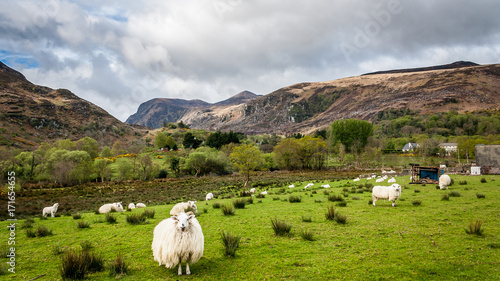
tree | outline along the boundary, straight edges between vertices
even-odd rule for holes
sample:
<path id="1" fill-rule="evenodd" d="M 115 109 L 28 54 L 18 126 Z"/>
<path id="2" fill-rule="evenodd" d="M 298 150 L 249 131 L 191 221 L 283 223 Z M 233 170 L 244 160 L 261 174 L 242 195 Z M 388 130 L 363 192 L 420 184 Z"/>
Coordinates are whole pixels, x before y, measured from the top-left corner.
<path id="1" fill-rule="evenodd" d="M 352 152 L 359 153 L 366 145 L 370 136 L 373 135 L 373 124 L 366 121 L 354 119 L 348 119 L 346 120 L 338 120 L 332 123 L 331 127 L 332 133 L 333 145 L 336 145 L 338 141 L 345 146 L 346 151 L 350 151 Z M 356 139 L 357 144 L 354 149 L 353 145 Z"/>
<path id="2" fill-rule="evenodd" d="M 107 159 L 96 159 L 94 162 L 94 169 L 95 169 L 97 173 L 97 177 L 101 179 L 101 182 L 103 182 L 111 177 L 112 172 L 109 166 L 108 166 L 111 161 Z"/>
<path id="3" fill-rule="evenodd" d="M 76 144 L 72 141 L 69 139 L 64 139 L 56 142 L 56 147 L 59 149 L 71 150 L 75 150 L 76 148 Z"/>
<path id="4" fill-rule="evenodd" d="M 107 146 L 105 146 L 101 151 L 101 155 L 99 156 L 106 158 L 110 157 L 109 158 L 113 156 L 111 149 Z"/>
<path id="5" fill-rule="evenodd" d="M 324 164 L 325 160 L 326 150 L 326 143 L 323 139 L 319 138 L 314 138 L 310 136 L 306 136 L 298 140 L 299 145 L 298 156 L 302 163 L 302 168 L 311 169 L 315 169 L 317 170 L 322 168 Z"/>
<path id="6" fill-rule="evenodd" d="M 195 176 L 197 176 L 200 174 L 201 170 L 205 164 L 207 158 L 204 152 L 193 152 L 191 153 L 190 153 L 187 159 L 185 164 L 188 169 L 191 168 L 195 170 Z"/>
<path id="7" fill-rule="evenodd" d="M 139 171 L 139 175 L 142 180 L 146 180 L 152 177 L 154 169 L 153 161 L 152 161 L 150 156 L 146 155 L 143 155 L 139 160 L 139 164 L 140 168 Z"/>
<path id="8" fill-rule="evenodd" d="M 183 143 L 184 148 L 189 148 L 196 149 L 201 145 L 202 141 L 196 138 L 191 132 L 187 132 L 184 136 L 182 145 Z"/>
<path id="9" fill-rule="evenodd" d="M 116 160 L 117 165 L 117 169 L 120 175 L 120 179 L 123 180 L 125 180 L 133 178 L 133 166 L 128 159 L 124 158 L 120 158 Z"/>
<path id="10" fill-rule="evenodd" d="M 245 187 L 250 179 L 250 175 L 251 171 L 254 171 L 260 169 L 264 166 L 264 158 L 261 151 L 253 145 L 244 144 L 233 148 L 233 152 L 230 155 L 233 165 L 238 169 L 240 174 L 246 175 Z"/>
<path id="11" fill-rule="evenodd" d="M 125 151 L 122 146 L 121 142 L 118 140 L 116 140 L 113 145 L 111 149 L 113 156 L 121 155 L 125 153 Z"/>
<path id="12" fill-rule="evenodd" d="M 86 151 L 90 156 L 93 159 L 99 156 L 99 153 L 98 144 L 96 140 L 92 138 L 88 137 L 84 137 L 76 142 L 76 149 L 79 150 Z"/>
<path id="13" fill-rule="evenodd" d="M 211 133 L 208 137 L 206 141 L 206 145 L 213 148 L 219 149 L 224 145 L 231 143 L 236 143 L 236 144 L 240 143 L 240 138 L 243 138 L 243 135 L 240 133 L 235 133 L 232 131 L 223 133 L 220 131 L 218 131 L 214 133 Z"/>
<path id="14" fill-rule="evenodd" d="M 301 162 L 298 155 L 298 152 L 300 148 L 300 145 L 297 139 L 293 138 L 286 138 L 281 141 L 275 146 L 274 151 L 275 161 L 279 166 L 288 170 L 292 170 L 301 168 Z"/>

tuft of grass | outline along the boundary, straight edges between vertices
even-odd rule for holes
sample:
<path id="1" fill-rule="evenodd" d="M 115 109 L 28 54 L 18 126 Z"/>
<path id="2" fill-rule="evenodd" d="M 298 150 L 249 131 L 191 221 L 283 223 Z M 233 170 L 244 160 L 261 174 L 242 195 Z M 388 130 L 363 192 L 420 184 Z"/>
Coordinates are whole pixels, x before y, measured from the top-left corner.
<path id="1" fill-rule="evenodd" d="M 126 216 L 126 219 L 127 223 L 134 225 L 136 225 L 140 224 L 145 223 L 146 219 L 146 217 L 141 214 L 135 213 L 137 214 L 131 214 Z"/>
<path id="2" fill-rule="evenodd" d="M 221 204 L 217 202 L 214 202 L 212 206 L 214 209 L 220 209 L 221 208 Z"/>
<path id="3" fill-rule="evenodd" d="M 447 194 L 443 194 L 442 197 L 442 199 L 440 200 L 445 201 L 449 201 L 450 196 Z"/>
<path id="4" fill-rule="evenodd" d="M 81 229 L 88 228 L 90 227 L 90 223 L 85 221 L 79 221 L 78 220 L 77 227 Z"/>
<path id="5" fill-rule="evenodd" d="M 457 191 L 452 191 L 447 194 L 451 197 L 459 197 L 462 195 Z"/>
<path id="6" fill-rule="evenodd" d="M 290 233 L 292 226 L 283 221 L 281 221 L 276 218 L 272 219 L 271 220 L 272 227 L 276 236 L 286 236 L 290 235 Z"/>
<path id="7" fill-rule="evenodd" d="M 125 261 L 122 254 L 118 253 L 115 259 L 110 262 L 108 266 L 109 274 L 110 277 L 114 277 L 127 275 L 126 274 L 128 269 L 128 265 Z"/>
<path id="8" fill-rule="evenodd" d="M 28 238 L 32 238 L 36 237 L 36 231 L 30 228 L 26 229 L 26 235 Z"/>
<path id="9" fill-rule="evenodd" d="M 459 185 L 467 185 L 467 181 L 465 180 L 461 180 L 460 182 L 459 180 Z"/>
<path id="10" fill-rule="evenodd" d="M 77 220 L 82 218 L 81 214 L 79 213 L 77 213 L 72 216 L 74 220 Z"/>
<path id="11" fill-rule="evenodd" d="M 246 204 L 246 200 L 244 199 L 235 199 L 237 200 L 233 200 L 232 203 L 234 207 L 234 208 L 239 209 L 244 209 Z"/>
<path id="12" fill-rule="evenodd" d="M 292 195 L 290 195 L 288 199 L 289 202 L 292 203 L 296 203 L 301 202 L 302 198 L 303 197 Z"/>
<path id="13" fill-rule="evenodd" d="M 39 237 L 52 236 L 53 234 L 52 230 L 48 228 L 45 226 L 38 226 L 38 228 L 36 230 L 36 236 Z"/>
<path id="14" fill-rule="evenodd" d="M 485 198 L 485 194 L 477 193 L 476 192 L 476 196 L 478 199 Z"/>
<path id="15" fill-rule="evenodd" d="M 234 209 L 232 205 L 223 205 L 221 208 L 224 215 L 234 215 L 235 213 Z"/>
<path id="16" fill-rule="evenodd" d="M 335 215 L 334 220 L 339 224 L 346 224 L 347 220 L 347 216 L 339 213 L 337 212 Z"/>
<path id="17" fill-rule="evenodd" d="M 485 179 L 484 177 L 480 179 L 481 184 L 482 183 L 486 183 L 487 182 L 486 177 Z"/>
<path id="18" fill-rule="evenodd" d="M 250 197 L 246 199 L 246 204 L 253 204 L 253 199 L 254 198 Z"/>
<path id="19" fill-rule="evenodd" d="M 339 201 L 341 202 L 336 202 L 336 204 L 334 205 L 341 207 L 346 207 L 347 206 L 347 202 L 345 201 Z"/>
<path id="20" fill-rule="evenodd" d="M 373 203 L 373 199 L 369 199 L 368 201 L 368 205 L 372 205 Z M 400 200 L 401 202 L 401 199 Z"/>
<path id="21" fill-rule="evenodd" d="M 302 230 L 300 233 L 300 235 L 304 240 L 309 241 L 314 241 L 316 240 L 314 236 L 314 233 L 312 231 L 306 230 Z"/>
<path id="22" fill-rule="evenodd" d="M 65 252 L 64 251 L 64 250 L 60 243 L 57 244 L 56 243 L 52 249 L 52 253 L 55 255 L 59 255 Z"/>
<path id="23" fill-rule="evenodd" d="M 223 242 L 224 250 L 224 255 L 227 256 L 234 257 L 236 253 L 236 251 L 239 247 L 240 245 L 241 237 L 239 236 L 234 235 L 228 232 L 221 231 L 220 233 L 222 244 Z"/>
<path id="24" fill-rule="evenodd" d="M 34 223 L 34 220 L 30 218 L 29 218 L 25 220 L 22 225 L 21 228 L 25 229 L 26 228 L 32 228 L 32 224 Z"/>
<path id="25" fill-rule="evenodd" d="M 153 219 L 155 215 L 155 210 L 144 210 L 142 214 L 140 215 L 142 216 L 146 219 L 147 218 Z"/>
<path id="26" fill-rule="evenodd" d="M 81 241 L 80 245 L 82 249 L 82 251 L 86 251 L 87 252 L 91 251 L 94 247 L 90 241 L 86 240 L 82 242 Z"/>
<path id="27" fill-rule="evenodd" d="M 420 193 L 420 190 L 416 189 L 415 188 L 414 193 Z"/>
<path id="28" fill-rule="evenodd" d="M 106 213 L 105 219 L 107 223 L 113 224 L 117 222 L 117 220 L 116 216 L 112 215 L 114 214 Z"/>
<path id="29" fill-rule="evenodd" d="M 73 280 L 81 280 L 86 278 L 87 274 L 91 272 L 98 272 L 104 270 L 104 260 L 102 256 L 98 255 L 93 252 L 85 251 L 76 251 L 67 251 L 61 258 L 61 263 L 60 272 L 61 276 L 64 280 L 68 279 Z"/>
<path id="30" fill-rule="evenodd" d="M 327 208 L 327 212 L 325 214 L 326 219 L 329 220 L 334 220 L 335 218 L 335 211 L 334 206 L 330 206 Z"/>
<path id="31" fill-rule="evenodd" d="M 413 200 L 412 203 L 414 206 L 420 206 L 422 202 L 420 201 L 422 200 Z"/>
<path id="32" fill-rule="evenodd" d="M 482 227 L 482 220 L 477 220 L 474 222 L 471 221 L 468 226 L 469 227 L 465 229 L 465 232 L 468 234 L 474 234 L 478 236 L 480 236 L 483 234 L 484 230 Z"/>
<path id="33" fill-rule="evenodd" d="M 302 222 L 312 222 L 312 218 L 309 216 L 310 217 L 302 216 Z"/>
<path id="34" fill-rule="evenodd" d="M 328 200 L 332 202 L 340 202 L 344 201 L 344 199 L 341 195 L 337 195 L 333 194 L 328 196 Z"/>

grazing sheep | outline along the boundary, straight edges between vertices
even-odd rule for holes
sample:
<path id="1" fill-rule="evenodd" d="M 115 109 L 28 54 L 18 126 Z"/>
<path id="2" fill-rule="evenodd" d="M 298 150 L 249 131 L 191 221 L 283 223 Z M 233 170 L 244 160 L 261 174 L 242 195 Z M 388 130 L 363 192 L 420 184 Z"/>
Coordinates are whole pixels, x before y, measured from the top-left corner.
<path id="1" fill-rule="evenodd" d="M 295 187 L 294 184 L 292 184 L 287 187 L 291 188 L 294 188 Z"/>
<path id="2" fill-rule="evenodd" d="M 396 180 L 394 177 L 390 179 L 386 182 L 391 183 L 395 183 L 396 181 Z"/>
<path id="3" fill-rule="evenodd" d="M 214 197 L 213 193 L 208 193 L 206 196 L 206 201 L 213 200 L 214 198 Z"/>
<path id="4" fill-rule="evenodd" d="M 130 203 L 127 208 L 129 210 L 135 209 L 136 207 L 134 203 Z"/>
<path id="5" fill-rule="evenodd" d="M 324 184 L 326 185 L 321 185 L 321 187 L 325 188 L 329 188 L 332 187 L 328 184 Z"/>
<path id="6" fill-rule="evenodd" d="M 444 174 L 439 177 L 439 185 L 440 189 L 448 189 L 448 186 L 451 185 L 451 179 L 449 175 L 445 174 Z"/>
<path id="7" fill-rule="evenodd" d="M 51 217 L 54 217 L 59 205 L 59 203 L 55 203 L 53 206 L 49 207 L 45 207 L 42 212 L 43 216 L 46 217 L 47 217 L 48 214 L 51 214 Z"/>
<path id="8" fill-rule="evenodd" d="M 146 208 L 146 205 L 143 203 L 137 203 L 136 206 L 136 208 Z"/>
<path id="9" fill-rule="evenodd" d="M 353 183 L 354 182 L 360 181 L 360 178 L 357 178 L 353 179 Z"/>
<path id="10" fill-rule="evenodd" d="M 397 200 L 401 195 L 401 187 L 400 185 L 395 183 L 390 186 L 374 186 L 372 192 L 373 206 L 375 206 L 375 202 L 380 199 L 388 199 L 386 200 L 392 201 L 392 206 L 395 207 L 395 200 Z"/>
<path id="11" fill-rule="evenodd" d="M 383 182 L 386 180 L 383 178 L 378 178 L 377 180 L 376 178 L 376 183 Z"/>
<path id="12" fill-rule="evenodd" d="M 255 188 L 251 188 L 250 191 L 250 193 L 255 193 L 256 189 Z"/>
<path id="13" fill-rule="evenodd" d="M 204 248 L 204 238 L 201 226 L 192 212 L 185 213 L 181 211 L 177 216 L 173 216 L 160 222 L 154 229 L 154 234 L 152 244 L 152 248 L 154 260 L 158 262 L 160 266 L 163 264 L 168 268 L 172 268 L 179 265 L 178 271 L 178 275 L 182 275 L 182 261 L 186 261 L 186 274 L 191 275 L 189 263 L 193 264 L 202 257 Z"/>
<path id="14" fill-rule="evenodd" d="M 193 213 L 197 213 L 197 206 L 194 204 L 198 201 L 189 201 L 187 202 L 182 202 L 175 205 L 170 212 L 170 213 L 171 216 L 175 216 L 183 212 L 185 213 L 186 211 L 191 210 L 195 212 Z"/>
<path id="15" fill-rule="evenodd" d="M 308 183 L 304 188 L 306 189 L 312 187 L 313 187 L 314 184 L 312 183 Z"/>
<path id="16" fill-rule="evenodd" d="M 266 191 L 264 191 L 259 194 L 261 195 L 266 195 L 269 193 Z"/>
<path id="17" fill-rule="evenodd" d="M 111 203 L 102 205 L 99 209 L 99 213 L 108 213 L 112 210 L 114 210 L 117 212 L 123 212 L 123 206 L 120 204 L 123 202 L 119 202 L 117 203 Z"/>

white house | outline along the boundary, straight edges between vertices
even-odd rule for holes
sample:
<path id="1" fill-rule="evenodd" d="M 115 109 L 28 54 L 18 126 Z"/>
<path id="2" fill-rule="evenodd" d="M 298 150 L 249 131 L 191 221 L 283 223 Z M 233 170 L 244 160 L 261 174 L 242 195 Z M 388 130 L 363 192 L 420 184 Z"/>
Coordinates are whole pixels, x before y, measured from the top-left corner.
<path id="1" fill-rule="evenodd" d="M 402 151 L 405 152 L 412 151 L 416 149 L 419 145 L 416 143 L 408 143 L 403 147 Z"/>
<path id="2" fill-rule="evenodd" d="M 450 155 L 453 152 L 457 152 L 457 148 L 458 144 L 456 143 L 441 143 L 440 142 L 439 147 L 445 150 L 446 151 L 446 155 Z"/>

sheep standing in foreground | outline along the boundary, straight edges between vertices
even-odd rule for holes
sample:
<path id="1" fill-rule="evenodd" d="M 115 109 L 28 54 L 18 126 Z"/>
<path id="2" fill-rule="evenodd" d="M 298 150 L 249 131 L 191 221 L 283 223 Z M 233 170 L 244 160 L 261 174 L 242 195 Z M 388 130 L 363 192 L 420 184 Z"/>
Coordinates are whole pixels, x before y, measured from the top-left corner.
<path id="1" fill-rule="evenodd" d="M 158 262 L 160 266 L 163 264 L 168 268 L 172 268 L 179 265 L 178 271 L 178 275 L 182 275 L 182 261 L 186 261 L 186 274 L 191 275 L 189 263 L 193 264 L 202 257 L 204 249 L 204 238 L 201 226 L 192 212 L 186 213 L 182 213 L 162 221 L 154 228 L 154 234 L 152 244 L 152 248 L 154 260 Z"/>
<path id="2" fill-rule="evenodd" d="M 134 203 L 130 203 L 127 208 L 129 210 L 135 209 L 136 207 Z"/>
<path id="3" fill-rule="evenodd" d="M 214 197 L 213 193 L 208 193 L 206 196 L 206 201 L 213 200 L 214 198 Z"/>
<path id="4" fill-rule="evenodd" d="M 376 206 L 376 201 L 380 199 L 386 199 L 390 201 L 392 201 L 392 206 L 395 207 L 395 200 L 397 200 L 401 195 L 401 187 L 400 185 L 395 183 L 390 186 L 374 186 L 372 192 L 373 206 Z"/>
<path id="5" fill-rule="evenodd" d="M 143 203 L 137 203 L 136 206 L 136 208 L 146 208 L 146 205 Z"/>
<path id="6" fill-rule="evenodd" d="M 189 201 L 187 202 L 182 202 L 177 204 L 171 209 L 170 214 L 171 216 L 175 216 L 183 212 L 185 213 L 186 211 L 191 210 L 195 213 L 197 213 L 197 207 L 195 203 L 198 201 Z"/>
<path id="7" fill-rule="evenodd" d="M 440 189 L 448 189 L 448 186 L 451 185 L 451 179 L 449 175 L 445 174 L 444 174 L 439 177 L 439 185 Z"/>
<path id="8" fill-rule="evenodd" d="M 55 203 L 53 206 L 49 207 L 45 207 L 42 212 L 43 216 L 46 217 L 47 217 L 48 214 L 51 214 L 51 217 L 54 217 L 59 205 L 59 203 Z"/>
<path id="9" fill-rule="evenodd" d="M 123 212 L 123 207 L 120 202 L 117 203 L 111 203 L 102 205 L 99 209 L 99 213 L 108 213 L 112 210 L 114 210 L 117 212 Z"/>

